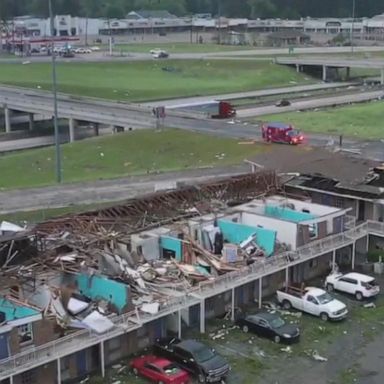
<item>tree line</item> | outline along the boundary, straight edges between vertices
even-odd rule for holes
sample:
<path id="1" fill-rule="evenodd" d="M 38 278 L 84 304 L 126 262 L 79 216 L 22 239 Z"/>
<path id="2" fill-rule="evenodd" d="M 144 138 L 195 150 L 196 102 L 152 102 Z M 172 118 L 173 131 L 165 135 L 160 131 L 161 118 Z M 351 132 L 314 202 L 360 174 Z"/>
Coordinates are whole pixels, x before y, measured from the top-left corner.
<path id="1" fill-rule="evenodd" d="M 55 14 L 69 14 L 73 16 L 119 18 L 124 18 L 129 11 L 136 10 L 167 10 L 178 16 L 184 16 L 199 13 L 208 13 L 230 17 L 259 18 L 277 18 L 324 17 L 352 17 L 353 0 L 229 0 L 52 0 Z M 0 19 L 6 19 L 22 15 L 30 15 L 44 17 L 48 16 L 48 0 L 0 0 Z M 355 13 L 357 17 L 369 17 L 377 14 L 384 13 L 384 0 L 356 0 L 356 6 Z"/>

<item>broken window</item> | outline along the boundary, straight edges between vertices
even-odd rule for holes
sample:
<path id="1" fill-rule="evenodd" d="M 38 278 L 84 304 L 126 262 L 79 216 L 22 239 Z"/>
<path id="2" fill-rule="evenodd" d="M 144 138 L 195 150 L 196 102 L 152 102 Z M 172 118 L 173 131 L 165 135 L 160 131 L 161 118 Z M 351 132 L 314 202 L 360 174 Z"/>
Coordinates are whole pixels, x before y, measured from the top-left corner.
<path id="1" fill-rule="evenodd" d="M 18 331 L 19 341 L 21 345 L 31 343 L 33 340 L 32 324 L 30 323 L 28 324 L 26 324 L 18 326 Z"/>
<path id="2" fill-rule="evenodd" d="M 308 225 L 309 235 L 310 239 L 314 239 L 318 237 L 318 231 L 317 224 L 310 224 Z"/>

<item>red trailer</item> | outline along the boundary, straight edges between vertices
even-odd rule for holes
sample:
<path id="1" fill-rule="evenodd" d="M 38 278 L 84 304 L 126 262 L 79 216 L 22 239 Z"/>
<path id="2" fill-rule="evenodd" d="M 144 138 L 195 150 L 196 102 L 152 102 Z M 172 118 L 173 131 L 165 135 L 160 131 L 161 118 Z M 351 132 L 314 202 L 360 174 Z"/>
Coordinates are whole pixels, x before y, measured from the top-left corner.
<path id="1" fill-rule="evenodd" d="M 232 104 L 228 102 L 224 101 L 219 101 L 217 105 L 218 107 L 217 114 L 212 114 L 211 117 L 214 118 L 231 118 L 236 116 L 236 111 Z"/>
<path id="2" fill-rule="evenodd" d="M 300 131 L 294 128 L 292 125 L 278 122 L 273 122 L 271 123 L 266 123 L 262 125 L 262 137 L 264 141 L 268 142 L 281 143 L 285 143 L 295 145 L 302 143 L 304 138 Z"/>

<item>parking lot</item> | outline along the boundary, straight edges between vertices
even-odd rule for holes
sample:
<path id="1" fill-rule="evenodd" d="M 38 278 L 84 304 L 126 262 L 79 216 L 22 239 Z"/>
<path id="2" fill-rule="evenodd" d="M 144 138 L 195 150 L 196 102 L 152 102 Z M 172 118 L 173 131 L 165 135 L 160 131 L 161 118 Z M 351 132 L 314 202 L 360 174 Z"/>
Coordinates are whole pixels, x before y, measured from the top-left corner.
<path id="1" fill-rule="evenodd" d="M 345 294 L 333 293 L 335 297 L 347 304 L 349 311 L 348 318 L 340 322 L 324 322 L 316 317 L 294 311 L 282 311 L 283 316 L 287 322 L 297 324 L 301 330 L 300 343 L 287 346 L 243 332 L 230 321 L 225 319 L 208 320 L 206 335 L 200 335 L 197 331 L 185 332 L 183 337 L 197 338 L 213 347 L 231 363 L 232 369 L 226 384 L 294 384 L 298 383 L 321 384 L 382 384 L 384 379 L 384 350 L 382 346 L 384 341 L 384 297 L 383 293 L 367 307 L 368 301 L 359 302 Z M 146 383 L 142 379 L 134 377 L 125 366 L 128 360 L 118 365 L 108 371 L 109 377 L 105 381 L 100 378 L 92 378 L 89 383 Z M 384 277 L 377 277 L 378 283 L 384 288 Z M 257 311 L 257 305 L 247 310 L 251 313 Z M 323 282 L 319 280 L 310 284 L 319 286 Z"/>

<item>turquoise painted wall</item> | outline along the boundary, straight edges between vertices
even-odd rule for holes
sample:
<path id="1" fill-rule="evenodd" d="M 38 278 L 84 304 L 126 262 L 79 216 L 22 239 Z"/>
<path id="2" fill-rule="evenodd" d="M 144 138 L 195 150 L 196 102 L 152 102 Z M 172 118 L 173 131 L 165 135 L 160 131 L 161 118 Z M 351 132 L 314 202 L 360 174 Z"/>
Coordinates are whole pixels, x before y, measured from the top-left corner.
<path id="1" fill-rule="evenodd" d="M 161 248 L 170 250 L 175 252 L 175 256 L 177 261 L 182 261 L 182 242 L 180 239 L 166 236 L 160 236 L 160 244 Z"/>
<path id="2" fill-rule="evenodd" d="M 15 320 L 32 316 L 38 315 L 41 313 L 40 312 L 31 308 L 27 307 L 20 306 L 6 299 L 2 298 L 1 300 L 0 298 L 0 311 L 5 313 L 6 321 L 11 321 Z"/>
<path id="3" fill-rule="evenodd" d="M 218 220 L 218 225 L 223 234 L 224 238 L 225 239 L 232 243 L 239 244 L 250 236 L 255 233 L 257 234 L 257 244 L 265 250 L 267 256 L 270 256 L 274 251 L 276 236 L 277 232 L 272 230 L 250 226 L 225 220 Z"/>
<path id="4" fill-rule="evenodd" d="M 98 276 L 89 276 L 84 274 L 76 275 L 76 281 L 78 285 L 78 289 L 86 296 L 94 300 L 98 300 L 102 299 L 110 302 L 121 312 L 128 303 L 128 299 L 127 286 L 121 283 L 116 282 L 107 278 L 102 277 Z"/>
<path id="5" fill-rule="evenodd" d="M 295 211 L 289 208 L 285 208 L 274 206 L 266 206 L 265 209 L 264 214 L 271 217 L 278 218 L 284 220 L 292 221 L 293 222 L 298 223 L 302 221 L 314 219 L 316 216 L 309 213 L 297 211 Z"/>

